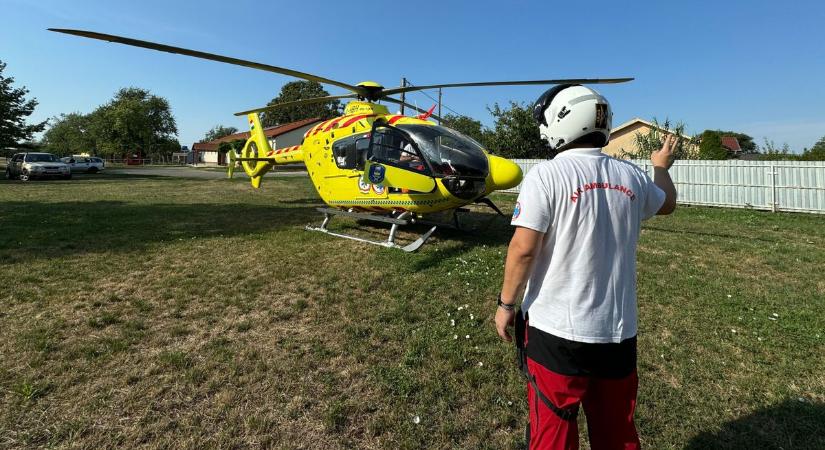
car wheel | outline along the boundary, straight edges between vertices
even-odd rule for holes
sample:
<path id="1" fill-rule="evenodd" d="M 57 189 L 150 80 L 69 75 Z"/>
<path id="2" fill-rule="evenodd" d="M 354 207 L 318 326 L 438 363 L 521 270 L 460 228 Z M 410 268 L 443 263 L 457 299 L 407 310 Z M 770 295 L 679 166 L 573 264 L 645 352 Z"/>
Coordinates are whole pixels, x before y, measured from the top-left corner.
<path id="1" fill-rule="evenodd" d="M 5 171 L 5 179 L 10 180 L 12 180 L 13 177 L 10 170 L 7 168 Z"/>
<path id="2" fill-rule="evenodd" d="M 89 167 L 88 173 L 92 174 L 96 174 L 98 172 L 98 168 L 96 167 L 91 167 L 90 169 Z"/>
<path id="3" fill-rule="evenodd" d="M 30 176 L 26 170 L 23 170 L 20 175 L 19 178 L 20 180 L 25 182 L 30 180 Z"/>
<path id="4" fill-rule="evenodd" d="M 71 180 L 72 178 L 72 174 L 67 174 L 69 175 L 64 175 L 63 178 L 65 180 Z"/>

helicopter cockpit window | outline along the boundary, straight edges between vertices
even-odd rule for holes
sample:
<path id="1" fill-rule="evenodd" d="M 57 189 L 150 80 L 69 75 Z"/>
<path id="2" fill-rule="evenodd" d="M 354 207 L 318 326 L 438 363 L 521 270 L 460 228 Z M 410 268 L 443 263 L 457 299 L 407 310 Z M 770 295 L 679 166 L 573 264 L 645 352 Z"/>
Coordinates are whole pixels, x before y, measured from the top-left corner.
<path id="1" fill-rule="evenodd" d="M 398 125 L 399 129 L 404 131 L 412 137 L 423 155 L 429 162 L 436 176 L 448 176 L 455 175 L 475 177 L 486 177 L 489 170 L 486 156 L 478 143 L 472 139 L 456 131 L 445 127 L 430 125 L 407 125 Z"/>
<path id="2" fill-rule="evenodd" d="M 395 129 L 388 127 L 376 127 L 373 133 L 369 156 L 377 162 L 420 173 L 429 175 L 431 171 L 409 137 Z"/>

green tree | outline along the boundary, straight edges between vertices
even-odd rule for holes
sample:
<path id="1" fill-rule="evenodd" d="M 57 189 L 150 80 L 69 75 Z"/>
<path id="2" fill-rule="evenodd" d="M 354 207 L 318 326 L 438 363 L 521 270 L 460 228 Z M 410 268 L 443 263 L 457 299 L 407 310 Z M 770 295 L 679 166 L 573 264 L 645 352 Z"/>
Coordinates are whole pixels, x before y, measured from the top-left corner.
<path id="1" fill-rule="evenodd" d="M 89 128 L 95 140 L 98 154 L 123 156 L 133 153 L 139 153 L 145 156 L 164 156 L 181 149 L 175 137 L 178 130 L 167 99 L 150 94 L 148 90 L 137 88 L 124 88 L 117 92 L 110 102 L 96 109 L 90 116 Z"/>
<path id="2" fill-rule="evenodd" d="M 490 152 L 509 158 L 545 158 L 549 156 L 545 142 L 541 139 L 538 125 L 533 118 L 531 108 L 527 105 L 520 104 L 511 101 L 509 109 L 503 109 L 496 103 L 492 108 L 488 108 L 495 121 L 494 130 L 484 133 L 482 142 Z"/>
<path id="3" fill-rule="evenodd" d="M 218 146 L 218 152 L 225 153 L 233 150 L 239 152 L 245 146 L 246 141 L 242 139 L 236 139 L 229 142 L 221 142 Z"/>
<path id="4" fill-rule="evenodd" d="M 785 142 L 780 148 L 774 141 L 764 138 L 764 143 L 758 152 L 760 154 L 759 159 L 767 161 L 788 160 L 799 160 L 799 155 L 791 153 L 789 145 Z"/>
<path id="5" fill-rule="evenodd" d="M 720 132 L 715 130 L 705 130 L 702 134 L 700 138 L 699 153 L 698 158 L 704 160 L 721 160 L 728 159 L 728 151 L 722 147 L 721 138 L 722 136 Z"/>
<path id="6" fill-rule="evenodd" d="M 328 102 L 288 106 L 267 111 L 262 114 L 261 120 L 263 127 L 268 127 L 316 117 L 322 119 L 332 118 L 340 114 L 341 106 L 339 100 L 333 100 Z M 283 86 L 278 96 L 272 99 L 267 105 L 272 105 L 280 103 L 326 96 L 330 95 L 317 81 L 292 81 Z"/>
<path id="7" fill-rule="evenodd" d="M 472 138 L 482 144 L 485 139 L 485 133 L 481 122 L 466 116 L 462 116 L 453 114 L 448 114 L 443 117 L 442 124 L 450 128 L 460 132 L 465 135 Z"/>
<path id="8" fill-rule="evenodd" d="M 205 134 L 203 141 L 208 142 L 219 139 L 226 136 L 237 133 L 238 129 L 232 126 L 226 127 L 222 125 L 216 125 Z"/>
<path id="9" fill-rule="evenodd" d="M 50 152 L 60 155 L 68 155 L 86 152 L 95 154 L 95 140 L 90 130 L 90 116 L 82 114 L 78 112 L 67 114 L 62 114 L 52 120 L 48 130 L 44 134 L 42 142 L 46 149 Z"/>
<path id="10" fill-rule="evenodd" d="M 0 150 L 9 147 L 16 147 L 23 143 L 31 140 L 33 135 L 43 130 L 48 121 L 27 125 L 26 120 L 33 112 L 38 103 L 35 98 L 26 100 L 25 96 L 30 92 L 24 87 L 13 88 L 14 78 L 4 76 L 3 72 L 7 65 L 0 60 Z"/>
<path id="11" fill-rule="evenodd" d="M 800 159 L 804 160 L 817 161 L 821 161 L 825 160 L 825 137 L 822 137 L 812 148 L 803 152 Z"/>

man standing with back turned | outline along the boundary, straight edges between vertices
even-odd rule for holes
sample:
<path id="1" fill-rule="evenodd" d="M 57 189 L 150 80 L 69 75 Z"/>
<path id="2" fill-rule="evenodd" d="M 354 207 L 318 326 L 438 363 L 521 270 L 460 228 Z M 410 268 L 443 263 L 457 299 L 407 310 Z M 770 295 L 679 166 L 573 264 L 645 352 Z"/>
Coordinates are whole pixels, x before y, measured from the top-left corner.
<path id="1" fill-rule="evenodd" d="M 516 320 L 515 336 L 526 376 L 530 412 L 529 449 L 578 449 L 577 415 L 580 403 L 585 411 L 592 450 L 635 449 L 640 446 L 633 417 L 637 395 L 636 352 L 637 315 L 636 296 L 636 250 L 641 222 L 657 214 L 671 214 L 676 207 L 676 192 L 668 171 L 672 163 L 673 136 L 666 137 L 661 149 L 650 156 L 655 170 L 654 180 L 632 163 L 612 158 L 600 152 L 609 140 L 612 116 L 608 101 L 592 89 L 577 85 L 559 85 L 545 92 L 534 105 L 534 116 L 539 123 L 542 137 L 557 156 L 534 167 L 524 178 L 511 222 L 516 228 L 508 249 L 504 278 L 495 319 L 498 334 L 506 341 L 513 340 L 506 328 Z M 520 315 L 513 308 L 520 293 L 524 292 Z"/>

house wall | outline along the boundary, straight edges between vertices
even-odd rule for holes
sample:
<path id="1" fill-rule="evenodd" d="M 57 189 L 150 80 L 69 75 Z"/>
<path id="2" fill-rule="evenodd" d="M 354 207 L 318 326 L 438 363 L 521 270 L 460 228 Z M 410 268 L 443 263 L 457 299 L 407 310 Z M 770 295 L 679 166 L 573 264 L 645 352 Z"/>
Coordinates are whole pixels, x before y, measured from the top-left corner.
<path id="1" fill-rule="evenodd" d="M 317 125 L 318 121 L 314 123 L 310 124 L 292 131 L 288 132 L 276 137 L 274 140 L 270 140 L 270 145 L 274 148 L 282 148 L 289 147 L 301 144 L 304 135 L 306 131 Z"/>
<path id="2" fill-rule="evenodd" d="M 200 158 L 200 162 L 206 164 L 218 164 L 218 151 L 202 151 L 198 153 L 202 156 Z"/>
<path id="3" fill-rule="evenodd" d="M 646 135 L 650 133 L 651 127 L 641 122 L 639 122 L 623 129 L 619 132 L 611 135 L 610 143 L 603 148 L 603 152 L 611 156 L 619 158 L 622 156 L 623 151 L 631 152 L 636 150 L 635 139 L 636 134 L 639 133 Z"/>
<path id="4" fill-rule="evenodd" d="M 637 122 L 623 129 L 616 133 L 612 133 L 610 142 L 603 148 L 603 152 L 609 155 L 617 158 L 621 158 L 624 152 L 633 152 L 637 150 L 635 141 L 637 133 L 645 136 L 649 134 L 653 128 L 642 122 Z M 695 158 L 698 153 L 698 146 L 694 143 L 689 143 L 686 148 L 687 152 Z M 683 138 L 688 140 L 688 137 Z"/>

